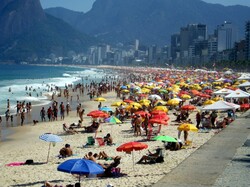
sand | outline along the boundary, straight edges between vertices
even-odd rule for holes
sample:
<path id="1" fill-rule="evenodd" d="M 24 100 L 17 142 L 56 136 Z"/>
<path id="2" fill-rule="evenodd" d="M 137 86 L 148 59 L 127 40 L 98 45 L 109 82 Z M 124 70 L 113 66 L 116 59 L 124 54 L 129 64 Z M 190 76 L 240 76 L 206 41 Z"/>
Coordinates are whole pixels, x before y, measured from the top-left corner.
<path id="1" fill-rule="evenodd" d="M 42 186 L 46 180 L 54 184 L 66 185 L 67 184 L 73 184 L 77 182 L 77 178 L 70 174 L 57 171 L 58 164 L 66 160 L 66 159 L 58 159 L 59 150 L 68 142 L 73 149 L 75 155 L 67 159 L 74 158 L 81 158 L 90 151 L 97 153 L 103 150 L 111 156 L 118 155 L 122 157 L 120 165 L 122 176 L 115 178 L 82 178 L 81 182 L 82 186 L 107 186 L 107 184 L 111 184 L 115 186 L 150 186 L 155 183 L 179 164 L 214 135 L 214 130 L 207 133 L 189 133 L 189 139 L 193 141 L 192 146 L 176 151 L 164 151 L 165 163 L 149 164 L 137 164 L 133 165 L 132 155 L 121 152 L 117 152 L 116 149 L 121 144 L 132 141 L 145 140 L 145 136 L 134 137 L 132 132 L 131 125 L 129 120 L 120 125 L 116 124 L 103 123 L 97 135 L 99 137 L 103 137 L 110 132 L 115 142 L 115 146 L 107 146 L 83 148 L 87 141 L 87 136 L 92 136 L 95 134 L 81 133 L 73 135 L 66 135 L 63 130 L 62 125 L 64 123 L 70 124 L 78 121 L 79 118 L 76 115 L 76 111 L 73 110 L 63 121 L 59 119 L 53 122 L 40 122 L 36 125 L 26 125 L 19 127 L 16 133 L 9 136 L 7 141 L 0 143 L 0 166 L 1 174 L 0 176 L 1 186 Z M 59 135 L 64 140 L 51 147 L 49 161 L 46 165 L 49 143 L 39 139 L 40 135 L 47 132 Z M 173 121 L 176 117 L 169 111 L 170 120 L 168 126 L 162 126 L 160 135 L 167 135 L 177 137 L 177 127 Z M 158 146 L 163 147 L 163 143 L 159 141 L 145 141 L 144 143 L 148 144 L 148 150 L 138 151 L 134 152 L 134 161 L 137 162 L 149 150 L 154 151 Z M 115 101 L 119 101 L 114 92 L 110 92 L 102 96 L 108 100 L 101 104 L 109 106 Z M 93 110 L 97 109 L 98 102 L 94 101 L 84 102 L 85 114 Z M 33 159 L 36 165 L 26 165 L 11 167 L 4 166 L 12 162 L 24 162 L 29 159 Z M 89 125 L 91 118 L 85 115 L 83 125 Z M 191 113 L 190 117 L 195 123 L 195 113 Z M 107 161 L 101 160 L 97 162 L 104 163 Z M 181 138 L 183 139 L 183 134 Z"/>

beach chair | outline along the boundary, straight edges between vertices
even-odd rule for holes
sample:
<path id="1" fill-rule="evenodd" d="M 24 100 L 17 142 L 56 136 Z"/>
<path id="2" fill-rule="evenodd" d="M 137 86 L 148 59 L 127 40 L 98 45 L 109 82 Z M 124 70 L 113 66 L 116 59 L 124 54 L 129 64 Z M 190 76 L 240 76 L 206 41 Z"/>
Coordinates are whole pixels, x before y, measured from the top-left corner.
<path id="1" fill-rule="evenodd" d="M 105 144 L 104 139 L 100 137 L 96 137 L 95 139 L 99 146 L 104 146 Z"/>
<path id="2" fill-rule="evenodd" d="M 95 138 L 94 140 L 93 136 L 89 136 L 88 138 L 87 136 L 87 145 L 94 145 L 95 143 Z"/>

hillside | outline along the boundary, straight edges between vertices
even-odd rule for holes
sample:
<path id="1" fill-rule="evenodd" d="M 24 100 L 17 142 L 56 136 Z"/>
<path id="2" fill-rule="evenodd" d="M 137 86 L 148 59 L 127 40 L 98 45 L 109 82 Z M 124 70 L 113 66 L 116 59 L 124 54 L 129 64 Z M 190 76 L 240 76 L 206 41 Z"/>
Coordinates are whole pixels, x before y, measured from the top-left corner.
<path id="1" fill-rule="evenodd" d="M 230 21 L 237 25 L 240 32 L 238 36 L 243 37 L 244 35 L 244 25 L 246 21 L 250 19 L 250 8 L 243 6 L 224 6 L 217 4 L 212 4 L 206 3 L 200 0 L 125 0 L 96 0 L 91 10 L 88 12 L 79 16 L 74 16 L 75 20 L 71 20 L 67 19 L 63 16 L 57 12 L 57 14 L 49 12 L 53 15 L 63 19 L 79 31 L 95 36 L 99 39 L 110 43 L 122 42 L 126 43 L 133 42 L 136 38 L 146 44 L 164 44 L 169 43 L 171 34 L 179 32 L 180 28 L 187 25 L 189 23 L 200 23 L 207 24 L 209 33 L 212 33 L 216 26 L 221 24 L 225 21 Z"/>

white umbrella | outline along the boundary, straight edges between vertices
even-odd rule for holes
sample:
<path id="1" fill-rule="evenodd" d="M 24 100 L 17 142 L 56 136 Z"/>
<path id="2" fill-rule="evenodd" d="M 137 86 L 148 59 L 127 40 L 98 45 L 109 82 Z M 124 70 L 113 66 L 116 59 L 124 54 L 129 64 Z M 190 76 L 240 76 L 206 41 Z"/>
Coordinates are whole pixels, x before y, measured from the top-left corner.
<path id="1" fill-rule="evenodd" d="M 47 158 L 47 162 L 48 162 L 50 150 L 51 143 L 61 142 L 63 140 L 58 136 L 53 134 L 47 133 L 44 134 L 40 136 L 39 135 L 39 139 L 40 139 L 44 141 L 49 142 L 49 146 Z"/>
<path id="2" fill-rule="evenodd" d="M 157 94 L 153 94 L 154 95 L 150 95 L 148 98 L 148 99 L 153 100 L 158 99 L 156 100 L 161 100 L 162 98 L 158 95 Z"/>

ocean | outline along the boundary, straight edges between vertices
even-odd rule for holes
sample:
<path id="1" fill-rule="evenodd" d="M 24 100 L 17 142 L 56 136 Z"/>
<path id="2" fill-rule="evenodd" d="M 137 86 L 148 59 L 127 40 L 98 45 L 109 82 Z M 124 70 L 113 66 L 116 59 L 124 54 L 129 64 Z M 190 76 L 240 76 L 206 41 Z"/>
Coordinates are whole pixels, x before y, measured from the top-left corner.
<path id="1" fill-rule="evenodd" d="M 95 68 L 89 68 L 61 66 L 47 66 L 25 65 L 8 65 L 4 64 L 0 66 L 0 95 L 1 93 L 0 102 L 0 115 L 4 116 L 7 109 L 7 101 L 9 98 L 10 104 L 10 114 L 16 114 L 16 108 L 15 108 L 17 101 L 26 102 L 31 102 L 32 106 L 47 105 L 50 101 L 46 96 L 47 94 L 52 95 L 50 88 L 55 86 L 61 87 L 65 87 L 65 84 L 89 83 L 90 80 L 101 81 L 107 74 L 107 70 L 103 70 Z"/>

